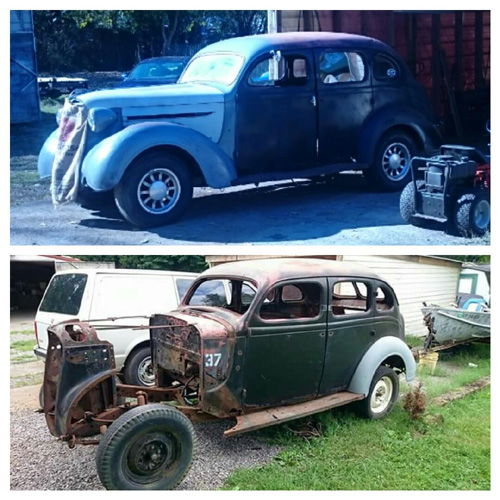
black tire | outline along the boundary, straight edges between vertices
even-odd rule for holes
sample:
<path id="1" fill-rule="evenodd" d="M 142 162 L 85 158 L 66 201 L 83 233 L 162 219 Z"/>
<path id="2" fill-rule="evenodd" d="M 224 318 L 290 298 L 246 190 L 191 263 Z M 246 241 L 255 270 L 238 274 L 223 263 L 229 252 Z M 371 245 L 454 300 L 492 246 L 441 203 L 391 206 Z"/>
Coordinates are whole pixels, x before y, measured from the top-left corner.
<path id="1" fill-rule="evenodd" d="M 183 480 L 189 470 L 196 451 L 197 443 L 196 435 L 192 424 L 179 410 L 167 405 L 157 404 L 148 404 L 131 409 L 121 416 L 109 427 L 99 444 L 96 456 L 97 471 L 102 484 L 107 490 L 136 490 L 140 489 L 155 490 L 173 489 Z"/>
<path id="2" fill-rule="evenodd" d="M 80 186 L 77 197 L 77 203 L 81 205 L 82 207 L 92 209 L 97 209 L 103 207 L 112 205 L 114 202 L 113 191 L 97 192 L 93 190 L 86 186 Z"/>
<path id="3" fill-rule="evenodd" d="M 402 189 L 407 184 L 411 177 L 410 163 L 411 159 L 419 151 L 415 142 L 407 133 L 399 131 L 394 131 L 384 134 L 377 144 L 370 168 L 366 171 L 366 175 L 375 188 L 387 191 L 397 191 Z M 401 177 L 394 175 L 393 180 L 384 168 L 384 157 L 391 145 L 397 146 L 399 150 L 409 153 L 404 159 L 404 164 L 402 167 Z M 395 171 L 391 169 L 390 172 Z"/>
<path id="4" fill-rule="evenodd" d="M 171 153 L 160 151 L 153 151 L 142 155 L 134 161 L 127 169 L 120 182 L 114 189 L 114 195 L 116 204 L 123 217 L 131 223 L 142 228 L 154 227 L 172 223 L 182 215 L 188 206 L 193 194 L 193 182 L 187 165 L 178 157 Z M 163 203 L 166 199 L 154 201 L 145 190 L 141 192 L 146 199 L 139 201 L 139 188 L 142 182 L 147 182 L 145 178 L 148 174 L 159 175 L 167 175 L 170 189 L 174 194 L 171 202 L 166 201 L 166 207 L 156 207 L 156 203 Z M 147 210 L 158 210 L 157 214 Z M 147 203 L 154 203 L 150 208 Z"/>
<path id="5" fill-rule="evenodd" d="M 416 225 L 414 216 L 416 211 L 415 204 L 415 192 L 414 185 L 413 181 L 410 181 L 403 190 L 400 196 L 400 212 L 401 216 L 405 222 Z M 424 185 L 424 181 L 416 181 L 417 185 L 417 190 Z"/>
<path id="6" fill-rule="evenodd" d="M 359 407 L 360 412 L 364 417 L 372 419 L 381 419 L 387 416 L 393 409 L 399 394 L 399 379 L 394 370 L 386 366 L 379 366 L 374 375 L 371 383 L 369 392 L 366 398 L 360 402 Z M 384 378 L 392 384 L 392 391 L 389 402 L 386 407 L 384 407 L 382 411 L 376 411 L 372 406 L 372 398 L 374 391 L 379 390 L 376 384 Z"/>
<path id="7" fill-rule="evenodd" d="M 489 230 L 491 213 L 490 204 L 490 197 L 488 193 L 479 191 L 465 193 L 460 196 L 456 202 L 454 214 L 455 227 L 460 235 L 466 237 L 483 236 Z"/>
<path id="8" fill-rule="evenodd" d="M 123 377 L 126 384 L 133 385 L 151 386 L 155 384 L 153 379 L 148 383 L 149 378 L 143 371 L 145 368 L 149 373 L 153 373 L 149 369 L 147 363 L 151 364 L 151 349 L 148 345 L 137 349 L 130 354 L 127 359 L 123 371 Z"/>
<path id="9" fill-rule="evenodd" d="M 44 409 L 44 387 L 43 382 L 39 390 L 39 396 L 38 394 L 39 404 L 41 409 Z"/>

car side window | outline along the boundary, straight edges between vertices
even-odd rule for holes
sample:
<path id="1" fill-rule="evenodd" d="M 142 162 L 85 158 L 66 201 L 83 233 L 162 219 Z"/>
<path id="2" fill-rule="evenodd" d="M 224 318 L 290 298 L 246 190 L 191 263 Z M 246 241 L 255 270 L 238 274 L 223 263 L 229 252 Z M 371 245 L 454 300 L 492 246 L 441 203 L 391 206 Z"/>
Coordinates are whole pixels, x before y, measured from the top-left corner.
<path id="1" fill-rule="evenodd" d="M 359 53 L 353 52 L 332 51 L 328 50 L 319 55 L 319 65 L 320 77 L 323 83 L 328 84 L 332 84 L 354 82 L 362 82 L 365 78 L 365 65 L 363 57 Z"/>
<path id="2" fill-rule="evenodd" d="M 334 284 L 332 292 L 331 310 L 334 316 L 363 314 L 369 310 L 369 305 L 367 287 L 366 283 L 355 281 L 342 281 Z"/>
<path id="3" fill-rule="evenodd" d="M 373 74 L 375 79 L 381 81 L 397 80 L 400 75 L 399 67 L 393 59 L 383 54 L 376 54 L 373 60 Z"/>
<path id="4" fill-rule="evenodd" d="M 248 78 L 248 83 L 252 86 L 266 86 L 289 85 L 295 85 L 303 83 L 307 81 L 307 62 L 305 58 L 298 56 L 287 56 L 283 57 L 278 61 L 271 56 L 270 57 L 258 63 L 251 71 Z"/>
<path id="5" fill-rule="evenodd" d="M 382 286 L 378 286 L 375 295 L 376 307 L 377 311 L 389 311 L 393 309 L 394 305 L 394 299 L 393 295 L 389 289 L 385 286 L 381 285 Z"/>
<path id="6" fill-rule="evenodd" d="M 259 312 L 260 318 L 267 321 L 272 320 L 300 319 L 315 318 L 319 316 L 321 309 L 320 305 L 321 299 L 321 286 L 317 283 L 296 283 L 279 286 L 274 288 L 272 293 L 267 294 L 266 298 L 261 305 Z"/>

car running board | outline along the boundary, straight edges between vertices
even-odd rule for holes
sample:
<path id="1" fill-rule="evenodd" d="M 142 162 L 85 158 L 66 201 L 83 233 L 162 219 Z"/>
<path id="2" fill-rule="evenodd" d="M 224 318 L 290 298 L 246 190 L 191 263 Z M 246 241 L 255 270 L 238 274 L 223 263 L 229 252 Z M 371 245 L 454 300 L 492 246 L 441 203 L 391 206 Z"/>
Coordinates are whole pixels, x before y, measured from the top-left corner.
<path id="1" fill-rule="evenodd" d="M 276 407 L 235 417 L 237 421 L 236 425 L 224 432 L 224 437 L 230 437 L 247 432 L 278 424 L 324 411 L 364 399 L 365 395 L 344 391 L 302 403 L 286 406 Z"/>

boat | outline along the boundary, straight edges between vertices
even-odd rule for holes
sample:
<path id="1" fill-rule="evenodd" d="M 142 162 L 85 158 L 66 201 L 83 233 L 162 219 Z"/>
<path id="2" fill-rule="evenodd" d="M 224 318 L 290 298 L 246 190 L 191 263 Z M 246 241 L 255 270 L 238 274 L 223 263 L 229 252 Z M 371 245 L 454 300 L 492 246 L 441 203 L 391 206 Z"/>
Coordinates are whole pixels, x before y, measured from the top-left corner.
<path id="1" fill-rule="evenodd" d="M 424 324 L 429 328 L 429 335 L 426 341 L 426 346 L 441 345 L 459 343 L 490 338 L 490 311 L 486 308 L 482 311 L 472 311 L 451 307 L 443 307 L 436 305 L 432 305 L 421 308 L 424 315 Z"/>

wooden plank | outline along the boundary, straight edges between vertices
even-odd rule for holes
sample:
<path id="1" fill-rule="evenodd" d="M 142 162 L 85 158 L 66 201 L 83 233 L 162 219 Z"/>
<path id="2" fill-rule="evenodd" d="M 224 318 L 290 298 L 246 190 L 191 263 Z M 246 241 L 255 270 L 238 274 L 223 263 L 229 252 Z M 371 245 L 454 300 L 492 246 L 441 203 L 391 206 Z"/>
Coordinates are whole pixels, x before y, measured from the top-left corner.
<path id="1" fill-rule="evenodd" d="M 459 139 L 463 137 L 463 131 L 459 112 L 453 88 L 445 51 L 442 48 L 440 52 L 441 58 L 441 62 L 444 79 L 449 101 L 452 114 L 454 121 L 455 128 L 457 136 Z"/>
<path id="2" fill-rule="evenodd" d="M 431 63 L 432 67 L 432 104 L 433 110 L 436 116 L 440 114 L 441 81 L 440 62 L 440 35 L 441 31 L 440 20 L 440 14 L 432 14 L 432 30 L 431 34 L 432 48 L 432 59 Z"/>
<path id="3" fill-rule="evenodd" d="M 286 406 L 277 407 L 243 415 L 236 417 L 237 421 L 236 425 L 224 432 L 224 437 L 231 437 L 243 433 L 282 423 L 307 416 L 364 399 L 364 395 L 344 391 L 307 402 Z"/>
<path id="4" fill-rule="evenodd" d="M 455 87 L 458 92 L 462 91 L 464 87 L 463 68 L 463 11 L 455 12 Z"/>
<path id="5" fill-rule="evenodd" d="M 483 69 L 483 11 L 475 12 L 475 37 L 474 41 L 475 49 L 475 90 L 482 88 L 484 86 Z"/>

